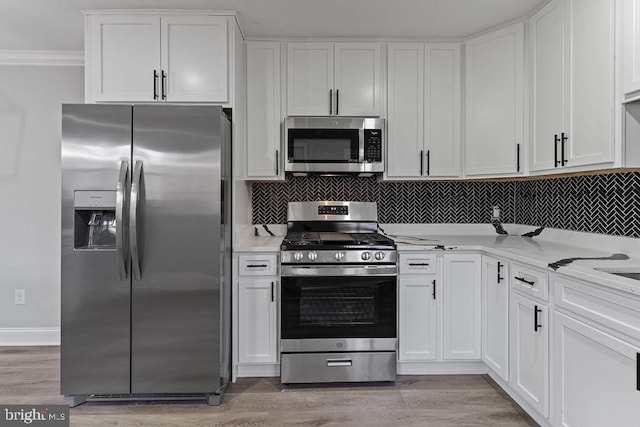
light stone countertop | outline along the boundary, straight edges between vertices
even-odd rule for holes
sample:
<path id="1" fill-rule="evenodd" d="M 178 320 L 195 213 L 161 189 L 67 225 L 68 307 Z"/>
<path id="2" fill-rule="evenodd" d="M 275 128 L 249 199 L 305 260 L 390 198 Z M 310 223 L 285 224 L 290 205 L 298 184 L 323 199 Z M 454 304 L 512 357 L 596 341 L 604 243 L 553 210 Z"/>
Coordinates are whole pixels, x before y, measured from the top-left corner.
<path id="1" fill-rule="evenodd" d="M 572 278 L 591 282 L 640 296 L 640 281 L 596 270 L 594 268 L 628 269 L 640 272 L 640 239 L 626 239 L 638 244 L 638 252 L 629 254 L 629 260 L 578 260 L 554 270 L 548 264 L 567 258 L 593 258 L 608 257 L 615 253 L 625 253 L 624 250 L 609 249 L 605 239 L 593 234 L 593 239 L 587 243 L 568 240 L 569 244 L 543 238 L 546 231 L 539 236 L 533 237 L 522 237 L 518 235 L 500 235 L 489 230 L 480 234 L 436 234 L 422 235 L 410 233 L 389 234 L 395 241 L 399 251 L 451 252 L 458 251 L 480 251 L 487 255 L 525 264 Z M 269 226 L 276 236 L 255 236 L 253 226 L 242 229 L 236 236 L 234 252 L 279 252 L 285 229 L 274 226 Z M 260 235 L 266 233 L 259 226 Z"/>

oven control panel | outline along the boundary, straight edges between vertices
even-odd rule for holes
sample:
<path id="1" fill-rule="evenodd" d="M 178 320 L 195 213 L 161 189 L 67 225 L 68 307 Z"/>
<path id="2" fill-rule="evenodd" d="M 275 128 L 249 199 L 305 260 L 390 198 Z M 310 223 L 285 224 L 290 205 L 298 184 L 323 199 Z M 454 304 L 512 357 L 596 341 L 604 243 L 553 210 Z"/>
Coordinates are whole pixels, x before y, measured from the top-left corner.
<path id="1" fill-rule="evenodd" d="M 318 214 L 321 215 L 348 215 L 349 213 L 349 207 L 347 206 L 329 206 L 325 205 L 323 206 L 318 206 Z"/>

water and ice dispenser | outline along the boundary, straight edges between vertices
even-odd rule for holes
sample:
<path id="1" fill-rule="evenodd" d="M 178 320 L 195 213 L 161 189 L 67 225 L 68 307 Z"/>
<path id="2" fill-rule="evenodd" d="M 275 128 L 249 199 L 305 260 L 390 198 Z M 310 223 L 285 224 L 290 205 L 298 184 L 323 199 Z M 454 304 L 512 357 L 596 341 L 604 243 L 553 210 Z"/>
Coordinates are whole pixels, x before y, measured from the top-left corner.
<path id="1" fill-rule="evenodd" d="M 109 249 L 115 250 L 116 246 L 116 217 L 115 213 L 116 199 L 116 191 L 84 191 L 78 190 L 74 192 L 74 248 L 82 250 Z"/>

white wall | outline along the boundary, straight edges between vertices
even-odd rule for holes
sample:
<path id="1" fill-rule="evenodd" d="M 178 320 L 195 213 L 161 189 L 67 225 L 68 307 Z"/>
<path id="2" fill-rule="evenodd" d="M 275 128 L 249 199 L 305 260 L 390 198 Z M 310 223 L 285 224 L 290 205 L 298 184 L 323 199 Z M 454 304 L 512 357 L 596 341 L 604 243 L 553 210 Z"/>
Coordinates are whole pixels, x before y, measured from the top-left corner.
<path id="1" fill-rule="evenodd" d="M 60 165 L 61 103 L 83 103 L 83 68 L 68 66 L 13 66 L 1 65 L 0 70 L 0 346 L 15 341 L 29 343 L 30 339 L 19 334 L 42 331 L 56 334 L 60 324 Z M 14 289 L 26 289 L 26 305 L 14 305 Z"/>

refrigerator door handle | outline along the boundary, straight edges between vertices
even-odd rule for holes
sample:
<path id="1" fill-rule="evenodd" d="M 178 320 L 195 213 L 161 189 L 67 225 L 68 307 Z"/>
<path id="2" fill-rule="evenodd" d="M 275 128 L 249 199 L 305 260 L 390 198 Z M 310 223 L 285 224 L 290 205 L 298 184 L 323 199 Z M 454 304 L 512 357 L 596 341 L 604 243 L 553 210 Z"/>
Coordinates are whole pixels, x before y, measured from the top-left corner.
<path id="1" fill-rule="evenodd" d="M 136 280 L 140 280 L 141 276 L 140 259 L 139 254 L 137 229 L 138 221 L 138 206 L 140 194 L 140 187 L 143 165 L 142 161 L 136 161 L 135 164 L 132 178 L 131 189 L 130 214 L 130 243 L 131 249 L 132 271 L 133 275 Z"/>
<path id="2" fill-rule="evenodd" d="M 126 192 L 129 185 L 129 169 L 127 161 L 121 161 L 119 176 L 116 188 L 116 249 L 119 274 L 120 279 L 123 281 L 128 278 L 127 271 L 128 257 L 125 253 L 126 244 L 125 243 L 126 234 L 125 230 L 126 216 L 125 208 L 126 204 Z"/>

